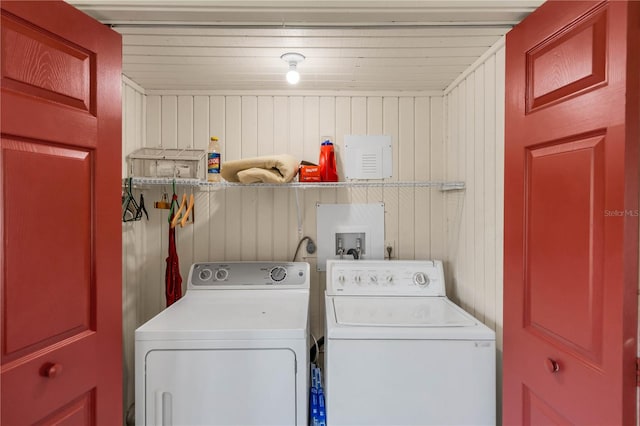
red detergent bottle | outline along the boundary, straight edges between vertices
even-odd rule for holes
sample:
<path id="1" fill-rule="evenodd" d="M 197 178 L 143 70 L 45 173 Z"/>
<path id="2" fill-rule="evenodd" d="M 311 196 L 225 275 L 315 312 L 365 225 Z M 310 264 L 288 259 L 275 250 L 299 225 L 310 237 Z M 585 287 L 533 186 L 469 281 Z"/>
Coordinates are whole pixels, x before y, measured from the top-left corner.
<path id="1" fill-rule="evenodd" d="M 338 178 L 335 155 L 334 150 L 334 146 L 330 140 L 326 140 L 321 144 L 321 148 L 319 162 L 319 169 L 320 173 L 321 181 L 326 182 L 337 182 Z"/>

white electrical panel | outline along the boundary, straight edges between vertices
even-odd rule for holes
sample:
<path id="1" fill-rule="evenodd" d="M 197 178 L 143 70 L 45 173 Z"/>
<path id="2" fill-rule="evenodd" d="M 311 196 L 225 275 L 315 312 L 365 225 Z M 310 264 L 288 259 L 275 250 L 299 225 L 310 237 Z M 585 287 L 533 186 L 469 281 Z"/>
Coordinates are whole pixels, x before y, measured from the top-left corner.
<path id="1" fill-rule="evenodd" d="M 353 259 L 357 256 L 361 260 L 384 260 L 384 203 L 375 203 L 373 204 L 317 204 L 317 271 L 325 271 L 327 259 Z"/>
<path id="2" fill-rule="evenodd" d="M 391 136 L 383 135 L 345 135 L 344 140 L 344 173 L 346 179 L 381 179 L 391 177 L 393 172 L 392 167 L 392 143 Z"/>

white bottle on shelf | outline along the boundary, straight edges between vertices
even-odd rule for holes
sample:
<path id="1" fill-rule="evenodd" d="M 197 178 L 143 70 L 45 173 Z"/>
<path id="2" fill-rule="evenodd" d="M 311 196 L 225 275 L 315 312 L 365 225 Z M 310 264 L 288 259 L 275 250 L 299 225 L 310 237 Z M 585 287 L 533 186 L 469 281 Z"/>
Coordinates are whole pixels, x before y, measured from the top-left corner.
<path id="1" fill-rule="evenodd" d="M 208 147 L 207 160 L 207 180 L 210 182 L 217 182 L 221 181 L 220 172 L 221 167 L 222 163 L 220 143 L 218 137 L 212 136 Z"/>

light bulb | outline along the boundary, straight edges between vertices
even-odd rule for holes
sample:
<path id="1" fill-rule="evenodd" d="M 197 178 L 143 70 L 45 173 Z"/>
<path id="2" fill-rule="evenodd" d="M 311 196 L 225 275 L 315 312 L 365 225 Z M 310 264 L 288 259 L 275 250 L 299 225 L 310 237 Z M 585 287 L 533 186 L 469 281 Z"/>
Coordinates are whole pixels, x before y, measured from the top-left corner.
<path id="1" fill-rule="evenodd" d="M 286 77 L 288 83 L 293 85 L 298 83 L 300 79 L 300 74 L 294 67 L 287 72 Z"/>

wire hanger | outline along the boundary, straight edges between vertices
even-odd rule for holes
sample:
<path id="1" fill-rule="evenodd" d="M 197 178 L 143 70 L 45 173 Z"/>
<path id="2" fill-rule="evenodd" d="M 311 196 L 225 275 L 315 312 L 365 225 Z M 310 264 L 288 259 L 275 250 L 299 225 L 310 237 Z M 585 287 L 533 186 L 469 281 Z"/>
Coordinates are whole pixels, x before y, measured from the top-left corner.
<path id="1" fill-rule="evenodd" d="M 146 217 L 148 221 L 149 220 L 149 216 L 144 203 L 144 198 L 142 192 L 140 195 L 139 209 L 138 214 L 141 220 L 142 216 L 143 211 Z"/>
<path id="2" fill-rule="evenodd" d="M 143 212 L 149 220 L 148 213 L 144 204 L 144 198 L 141 192 L 140 203 L 136 202 L 135 198 L 131 192 L 132 186 L 132 178 L 128 178 L 125 184 L 125 192 L 122 197 L 122 221 L 125 222 L 137 221 L 141 220 Z"/>

